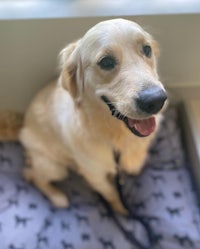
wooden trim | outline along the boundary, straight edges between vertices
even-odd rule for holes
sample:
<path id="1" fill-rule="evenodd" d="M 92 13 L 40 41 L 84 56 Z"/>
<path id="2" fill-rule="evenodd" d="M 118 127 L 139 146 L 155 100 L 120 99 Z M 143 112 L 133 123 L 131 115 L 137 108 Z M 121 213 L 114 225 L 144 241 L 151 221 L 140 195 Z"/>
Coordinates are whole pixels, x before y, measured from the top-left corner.
<path id="1" fill-rule="evenodd" d="M 185 139 L 185 146 L 188 152 L 189 158 L 191 162 L 191 169 L 193 173 L 196 185 L 198 188 L 199 194 L 200 192 L 200 100 L 194 99 L 196 100 L 185 100 L 183 104 L 183 107 L 181 113 L 183 128 Z"/>

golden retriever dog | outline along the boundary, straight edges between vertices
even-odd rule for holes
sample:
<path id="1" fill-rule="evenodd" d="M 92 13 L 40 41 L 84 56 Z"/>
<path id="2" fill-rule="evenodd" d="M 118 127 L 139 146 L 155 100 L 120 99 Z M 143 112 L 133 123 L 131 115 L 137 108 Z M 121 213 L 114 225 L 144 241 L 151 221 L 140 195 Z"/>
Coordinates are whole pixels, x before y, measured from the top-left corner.
<path id="1" fill-rule="evenodd" d="M 118 167 L 124 172 L 135 175 L 140 172 L 146 159 L 149 146 L 158 128 L 161 116 L 160 112 L 167 98 L 165 90 L 157 75 L 156 62 L 158 51 L 157 44 L 153 38 L 136 23 L 123 19 L 115 19 L 101 22 L 93 27 L 79 40 L 65 47 L 60 54 L 60 61 L 61 71 L 58 79 L 47 86 L 35 97 L 25 115 L 23 126 L 20 133 L 20 140 L 26 150 L 27 166 L 24 170 L 25 178 L 35 184 L 51 201 L 57 207 L 66 207 L 70 204 L 67 195 L 50 183 L 60 181 L 67 177 L 69 169 L 74 170 L 84 177 L 91 187 L 105 198 L 115 211 L 125 215 L 126 211 L 121 202 L 117 191 L 111 179 L 115 177 Z"/>

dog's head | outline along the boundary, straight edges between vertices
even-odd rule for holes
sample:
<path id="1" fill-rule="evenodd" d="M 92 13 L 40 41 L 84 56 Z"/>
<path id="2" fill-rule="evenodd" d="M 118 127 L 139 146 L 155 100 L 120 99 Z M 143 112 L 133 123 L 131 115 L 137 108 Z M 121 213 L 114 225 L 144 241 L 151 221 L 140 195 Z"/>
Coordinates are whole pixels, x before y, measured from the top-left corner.
<path id="1" fill-rule="evenodd" d="M 112 115 L 125 122 L 126 126 L 136 135 L 141 136 L 149 136 L 155 129 L 156 125 L 155 120 L 155 116 L 159 113 L 163 106 L 167 97 L 165 90 L 158 77 L 156 65 L 156 59 L 158 55 L 158 46 L 154 39 L 136 23 L 122 19 L 114 19 L 99 23 L 88 31 L 83 37 L 75 43 L 68 46 L 61 52 L 62 64 L 62 79 L 64 87 L 70 92 L 75 101 L 82 98 L 85 93 L 94 94 L 98 100 L 102 99 L 102 105 L 107 105 Z"/>

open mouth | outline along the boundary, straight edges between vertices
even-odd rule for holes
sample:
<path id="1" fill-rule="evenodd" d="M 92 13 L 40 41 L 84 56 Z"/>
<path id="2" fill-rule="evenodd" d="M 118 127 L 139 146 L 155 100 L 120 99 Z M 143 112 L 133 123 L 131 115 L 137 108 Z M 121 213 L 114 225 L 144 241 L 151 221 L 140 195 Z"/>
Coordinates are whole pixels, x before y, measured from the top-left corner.
<path id="1" fill-rule="evenodd" d="M 132 119 L 126 116 L 125 116 L 118 111 L 113 104 L 109 101 L 107 97 L 103 96 L 101 96 L 101 99 L 106 103 L 110 110 L 112 115 L 113 116 L 124 122 L 131 132 L 135 134 L 136 136 L 143 137 L 149 136 L 152 132 L 154 132 L 156 125 L 155 117 L 152 116 L 152 117 L 145 119 Z"/>

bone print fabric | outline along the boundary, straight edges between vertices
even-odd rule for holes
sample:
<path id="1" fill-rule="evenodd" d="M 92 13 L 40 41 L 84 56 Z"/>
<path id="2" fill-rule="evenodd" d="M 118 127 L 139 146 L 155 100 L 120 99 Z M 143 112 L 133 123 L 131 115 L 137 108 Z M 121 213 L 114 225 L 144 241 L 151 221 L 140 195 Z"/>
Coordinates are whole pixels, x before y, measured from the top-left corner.
<path id="1" fill-rule="evenodd" d="M 200 222 L 199 209 L 185 158 L 180 137 L 180 130 L 177 124 L 177 115 L 175 109 L 170 109 L 167 113 L 157 138 L 150 151 L 147 166 L 140 177 L 128 177 L 122 193 L 129 207 L 135 215 L 143 219 L 150 227 L 154 241 L 149 244 L 146 228 L 140 219 L 120 217 L 109 212 L 104 203 L 96 194 L 91 191 L 83 181 L 73 174 L 66 183 L 61 186 L 64 190 L 67 183 L 67 189 L 71 202 L 70 208 L 61 210 L 53 208 L 47 199 L 35 188 L 27 183 L 22 179 L 21 172 L 24 163 L 21 146 L 16 143 L 0 143 L 0 249 L 139 249 L 141 245 L 137 246 L 128 239 L 127 233 L 131 233 L 141 244 L 145 249 L 200 249 Z"/>

